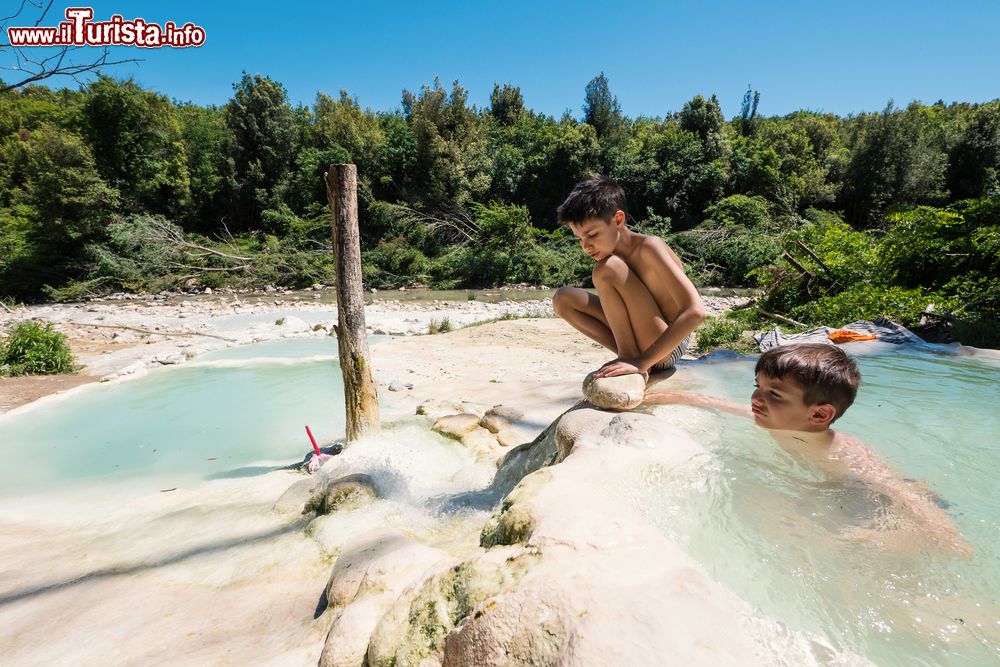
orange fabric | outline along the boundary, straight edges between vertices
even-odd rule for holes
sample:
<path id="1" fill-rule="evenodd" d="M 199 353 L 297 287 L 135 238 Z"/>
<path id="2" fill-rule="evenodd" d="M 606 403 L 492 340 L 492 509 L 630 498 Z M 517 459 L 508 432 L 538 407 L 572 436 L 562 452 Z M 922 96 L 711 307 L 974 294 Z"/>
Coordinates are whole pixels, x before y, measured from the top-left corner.
<path id="1" fill-rule="evenodd" d="M 852 342 L 877 340 L 877 336 L 857 332 L 849 330 L 843 329 L 833 331 L 828 334 L 828 338 L 832 341 L 839 344 L 843 343 Z"/>

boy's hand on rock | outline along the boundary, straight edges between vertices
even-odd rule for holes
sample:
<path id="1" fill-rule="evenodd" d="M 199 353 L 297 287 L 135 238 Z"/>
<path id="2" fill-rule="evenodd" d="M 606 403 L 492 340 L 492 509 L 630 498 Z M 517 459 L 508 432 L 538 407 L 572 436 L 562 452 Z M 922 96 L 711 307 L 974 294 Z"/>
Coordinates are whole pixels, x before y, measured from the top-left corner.
<path id="1" fill-rule="evenodd" d="M 638 359 L 624 358 L 618 358 L 607 363 L 595 372 L 595 378 L 609 377 L 630 374 L 642 374 L 644 371 L 639 365 Z"/>

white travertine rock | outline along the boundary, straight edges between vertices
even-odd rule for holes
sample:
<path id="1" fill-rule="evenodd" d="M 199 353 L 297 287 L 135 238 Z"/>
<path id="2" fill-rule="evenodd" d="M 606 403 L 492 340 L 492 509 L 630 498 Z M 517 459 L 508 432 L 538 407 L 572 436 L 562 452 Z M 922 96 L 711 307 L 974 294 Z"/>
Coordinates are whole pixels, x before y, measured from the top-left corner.
<path id="1" fill-rule="evenodd" d="M 590 408 L 582 408 L 565 413 L 559 420 L 555 436 L 559 454 L 558 460 L 564 459 L 572 450 L 579 437 L 586 433 L 598 434 L 616 415 L 616 414 Z"/>
<path id="2" fill-rule="evenodd" d="M 791 629 L 765 616 L 716 581 L 619 494 L 607 480 L 625 478 L 649 466 L 675 470 L 703 465 L 707 452 L 679 429 L 648 414 L 610 414 L 587 408 L 572 410 L 532 442 L 509 454 L 497 477 L 521 470 L 527 473 L 505 498 L 483 529 L 480 543 L 487 551 L 439 571 L 408 589 L 378 623 L 365 658 L 370 665 L 474 665 L 485 667 L 522 664 L 583 666 L 598 664 L 659 665 L 835 664 L 868 665 L 865 659 L 837 649 L 822 635 Z M 578 443 L 581 438 L 595 445 L 572 450 L 574 455 L 552 466 L 559 424 L 565 419 L 563 442 Z"/>
<path id="3" fill-rule="evenodd" d="M 312 477 L 299 480 L 292 484 L 285 490 L 272 507 L 272 511 L 279 513 L 291 513 L 298 514 L 302 513 L 304 507 L 320 484 L 320 480 Z"/>
<path id="4" fill-rule="evenodd" d="M 326 589 L 328 613 L 332 613 L 334 620 L 327 636 L 319 663 L 320 667 L 352 667 L 362 664 L 370 637 L 379 621 L 405 588 L 429 569 L 436 570 L 438 566 L 451 560 L 447 553 L 423 545 L 395 530 L 387 529 L 376 529 L 360 536 L 345 546 L 333 567 Z"/>
<path id="5" fill-rule="evenodd" d="M 504 447 L 513 447 L 528 442 L 531 438 L 526 438 L 517 428 L 501 428 L 496 434 L 496 438 L 499 444 Z"/>
<path id="6" fill-rule="evenodd" d="M 325 481 L 319 484 L 305 505 L 305 512 L 314 511 L 321 516 L 340 509 L 354 509 L 372 503 L 378 496 L 374 481 L 371 476 L 361 473 L 357 473 Z"/>
<path id="7" fill-rule="evenodd" d="M 477 426 L 476 428 L 462 435 L 460 440 L 464 446 L 470 450 L 477 459 L 484 459 L 494 457 L 499 444 L 496 436 L 486 429 Z"/>
<path id="8" fill-rule="evenodd" d="M 665 430 L 655 416 L 641 413 L 629 412 L 615 415 L 600 432 L 600 437 L 605 441 L 629 446 L 644 447 L 654 447 L 666 439 Z"/>
<path id="9" fill-rule="evenodd" d="M 615 410 L 630 410 L 641 404 L 644 396 L 646 386 L 645 379 L 642 375 L 637 373 L 610 377 L 595 378 L 593 372 L 586 376 L 583 383 L 583 394 L 586 400 L 599 408 Z"/>
<path id="10" fill-rule="evenodd" d="M 522 419 L 524 415 L 523 411 L 511 407 L 498 405 L 486 411 L 480 422 L 480 425 L 494 433 L 497 433 L 505 428 Z"/>
<path id="11" fill-rule="evenodd" d="M 435 422 L 445 416 L 452 415 L 457 412 L 461 412 L 461 407 L 453 403 L 432 399 L 421 402 L 416 409 L 416 415 L 426 415 Z"/>
<path id="12" fill-rule="evenodd" d="M 442 667 L 510 665 L 559 665 L 562 656 L 569 646 L 580 609 L 573 607 L 574 600 L 556 585 L 545 583 L 539 587 L 522 588 L 490 598 L 481 604 L 445 637 Z"/>
<path id="13" fill-rule="evenodd" d="M 445 436 L 458 439 L 480 427 L 479 424 L 480 419 L 478 415 L 467 413 L 444 416 L 437 420 L 431 429 Z"/>
<path id="14" fill-rule="evenodd" d="M 475 607 L 515 583 L 526 570 L 524 551 L 519 548 L 503 547 L 494 549 L 465 561 L 439 569 L 420 584 L 408 587 L 379 621 L 369 641 L 365 664 L 374 666 L 393 665 L 439 665 L 445 637 L 457 623 L 471 613 Z"/>

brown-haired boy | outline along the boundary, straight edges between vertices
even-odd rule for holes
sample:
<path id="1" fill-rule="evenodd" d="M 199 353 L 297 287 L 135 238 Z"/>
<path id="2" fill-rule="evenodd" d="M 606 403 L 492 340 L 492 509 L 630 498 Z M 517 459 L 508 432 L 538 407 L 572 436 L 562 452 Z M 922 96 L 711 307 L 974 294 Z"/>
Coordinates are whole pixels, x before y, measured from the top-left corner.
<path id="1" fill-rule="evenodd" d="M 835 479 L 857 479 L 889 497 L 939 544 L 964 555 L 971 554 L 971 547 L 956 529 L 949 515 L 935 503 L 933 494 L 909 484 L 867 445 L 849 435 L 832 430 L 829 426 L 844 413 L 854 401 L 861 378 L 857 365 L 844 351 L 835 345 L 819 343 L 804 343 L 773 348 L 760 355 L 755 368 L 755 389 L 751 396 L 749 407 L 737 405 L 721 399 L 694 393 L 651 391 L 645 394 L 645 404 L 684 404 L 718 409 L 750 417 L 770 434 L 786 451 L 805 458 Z"/>
<path id="2" fill-rule="evenodd" d="M 560 287 L 553 299 L 554 311 L 580 332 L 614 352 L 618 357 L 600 368 L 594 376 L 603 377 L 665 369 L 674 366 L 686 349 L 691 333 L 705 320 L 705 310 L 699 294 L 685 273 L 679 257 L 659 238 L 634 232 L 627 227 L 627 204 L 623 189 L 609 177 L 595 176 L 577 184 L 558 210 L 558 218 L 579 240 L 584 251 L 596 262 L 592 276 L 597 295 L 572 286 Z"/>

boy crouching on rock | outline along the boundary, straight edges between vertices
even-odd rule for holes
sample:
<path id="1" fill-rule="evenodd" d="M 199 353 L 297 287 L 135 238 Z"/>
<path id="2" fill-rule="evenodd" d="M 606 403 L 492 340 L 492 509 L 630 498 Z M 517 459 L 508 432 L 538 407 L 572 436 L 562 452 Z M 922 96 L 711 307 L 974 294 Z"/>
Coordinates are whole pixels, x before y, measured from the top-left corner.
<path id="1" fill-rule="evenodd" d="M 554 311 L 577 330 L 614 352 L 617 358 L 604 365 L 593 375 L 597 378 L 667 369 L 674 366 L 687 349 L 691 334 L 705 319 L 705 309 L 699 294 L 685 273 L 681 261 L 662 239 L 634 232 L 626 226 L 627 206 L 624 190 L 609 177 L 595 176 L 577 184 L 558 210 L 559 222 L 567 226 L 579 240 L 584 251 L 596 262 L 592 274 L 596 295 L 579 288 L 567 286 L 559 289 L 553 299 Z"/>

